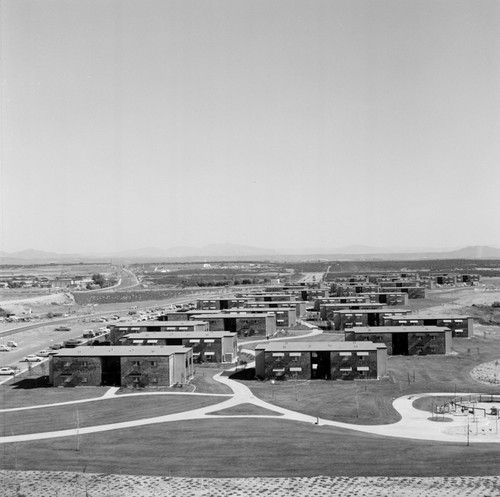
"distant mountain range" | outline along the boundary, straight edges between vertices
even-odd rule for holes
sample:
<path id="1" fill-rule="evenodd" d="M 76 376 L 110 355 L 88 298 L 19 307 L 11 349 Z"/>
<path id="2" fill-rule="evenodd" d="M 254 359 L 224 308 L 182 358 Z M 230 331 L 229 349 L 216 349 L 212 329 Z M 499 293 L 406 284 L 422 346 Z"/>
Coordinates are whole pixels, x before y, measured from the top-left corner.
<path id="1" fill-rule="evenodd" d="M 177 247 L 166 249 L 150 247 L 113 253 L 87 254 L 62 254 L 29 249 L 13 253 L 0 252 L 0 264 L 7 265 L 60 263 L 101 262 L 140 262 L 144 261 L 167 262 L 199 260 L 315 260 L 319 259 L 332 260 L 410 260 L 433 259 L 495 259 L 500 258 L 500 249 L 487 246 L 472 246 L 450 251 L 428 250 L 423 249 L 412 251 L 406 251 L 400 248 L 380 248 L 365 246 L 352 246 L 334 249 L 306 249 L 290 250 L 280 249 L 274 250 L 227 243 L 206 245 L 202 247 Z"/>

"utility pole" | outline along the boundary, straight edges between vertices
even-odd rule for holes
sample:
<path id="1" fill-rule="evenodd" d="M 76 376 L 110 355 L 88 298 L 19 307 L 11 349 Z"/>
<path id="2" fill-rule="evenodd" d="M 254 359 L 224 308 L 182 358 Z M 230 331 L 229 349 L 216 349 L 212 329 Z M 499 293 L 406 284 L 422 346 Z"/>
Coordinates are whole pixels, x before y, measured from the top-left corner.
<path id="1" fill-rule="evenodd" d="M 79 432 L 80 426 L 79 411 L 77 407 L 76 410 L 76 451 L 79 451 L 80 449 L 80 437 Z"/>

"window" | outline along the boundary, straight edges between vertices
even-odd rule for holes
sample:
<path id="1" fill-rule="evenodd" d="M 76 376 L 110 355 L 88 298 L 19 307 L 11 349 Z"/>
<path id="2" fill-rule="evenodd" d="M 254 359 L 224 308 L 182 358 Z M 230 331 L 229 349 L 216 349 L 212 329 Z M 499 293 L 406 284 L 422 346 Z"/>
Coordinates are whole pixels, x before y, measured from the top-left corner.
<path id="1" fill-rule="evenodd" d="M 284 353 L 280 352 L 275 352 L 277 353 L 272 353 L 272 357 L 284 357 Z"/>
<path id="2" fill-rule="evenodd" d="M 88 361 L 82 361 L 81 365 L 83 366 L 81 367 L 88 367 L 89 364 Z"/>
<path id="3" fill-rule="evenodd" d="M 190 338 L 189 343 L 200 343 L 200 340 L 198 339 L 191 339 Z"/>
<path id="4" fill-rule="evenodd" d="M 216 340 L 212 339 L 206 339 L 205 338 L 204 343 L 209 344 L 215 343 L 213 342 Z"/>
<path id="5" fill-rule="evenodd" d="M 283 372 L 286 370 L 283 368 L 279 368 L 277 369 L 273 369 L 273 372 Z"/>
<path id="6" fill-rule="evenodd" d="M 156 384 L 158 383 L 158 379 L 157 377 L 153 377 L 152 379 L 151 377 L 151 383 Z"/>
<path id="7" fill-rule="evenodd" d="M 84 378 L 81 378 L 81 383 L 88 383 L 88 379 L 86 377 L 82 377 Z"/>
<path id="8" fill-rule="evenodd" d="M 302 370 L 302 368 L 300 367 L 291 367 L 289 368 L 290 372 L 301 372 Z"/>
<path id="9" fill-rule="evenodd" d="M 158 361 L 151 361 L 150 365 L 153 367 L 157 367 L 158 365 Z"/>
<path id="10" fill-rule="evenodd" d="M 133 361 L 133 362 L 132 366 L 135 367 L 140 367 L 140 361 Z"/>

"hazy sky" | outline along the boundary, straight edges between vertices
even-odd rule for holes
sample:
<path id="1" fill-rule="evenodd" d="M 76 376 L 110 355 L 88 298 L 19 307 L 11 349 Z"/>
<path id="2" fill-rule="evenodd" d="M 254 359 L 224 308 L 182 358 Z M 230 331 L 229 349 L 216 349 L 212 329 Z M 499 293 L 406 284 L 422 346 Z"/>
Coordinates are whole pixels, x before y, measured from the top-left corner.
<path id="1" fill-rule="evenodd" d="M 340 247 L 352 244 L 447 247 L 481 244 L 500 246 L 500 4 L 499 0 L 198 0 L 1 0 L 1 250 L 9 252 L 30 248 L 61 252 L 113 251 L 150 246 L 162 247 L 230 242 L 269 248 Z"/>

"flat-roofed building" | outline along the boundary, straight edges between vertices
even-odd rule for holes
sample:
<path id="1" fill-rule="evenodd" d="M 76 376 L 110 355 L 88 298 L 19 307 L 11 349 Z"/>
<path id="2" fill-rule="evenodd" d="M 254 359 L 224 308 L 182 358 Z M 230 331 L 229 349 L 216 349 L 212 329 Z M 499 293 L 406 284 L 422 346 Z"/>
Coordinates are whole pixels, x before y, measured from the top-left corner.
<path id="1" fill-rule="evenodd" d="M 387 351 L 388 355 L 424 355 L 447 354 L 451 353 L 452 337 L 452 333 L 450 329 L 445 327 L 429 326 L 379 326 L 377 327 L 357 327 L 345 331 L 345 339 L 351 341 L 367 341 L 375 343 L 384 343 L 387 347 Z"/>
<path id="2" fill-rule="evenodd" d="M 330 297 L 325 297 L 319 298 L 314 301 L 314 311 L 320 311 L 321 304 L 344 304 L 349 303 L 347 304 L 363 303 L 370 302 L 367 296 L 363 295 L 358 296 L 352 296 Z"/>
<path id="3" fill-rule="evenodd" d="M 186 321 L 174 321 L 170 322 L 160 321 L 146 321 L 123 323 L 112 325 L 110 329 L 110 340 L 111 344 L 119 344 L 122 337 L 133 333 L 150 332 L 165 332 L 174 331 L 178 332 L 199 331 L 209 331 L 209 326 L 207 322 L 199 321 Z"/>
<path id="4" fill-rule="evenodd" d="M 355 283 L 351 284 L 345 283 L 333 283 L 330 292 L 331 296 L 353 296 L 364 293 L 376 292 L 379 290 L 379 286 L 377 284 L 365 283 Z"/>
<path id="5" fill-rule="evenodd" d="M 297 318 L 305 316 L 307 309 L 307 302 L 301 301 L 295 300 L 297 301 L 248 301 L 242 306 L 238 309 L 259 308 L 267 308 L 271 309 L 278 308 L 290 308 L 295 309 Z"/>
<path id="6" fill-rule="evenodd" d="M 400 288 L 404 288 L 419 287 L 421 281 L 417 280 L 405 279 L 401 280 L 379 281 L 378 284 L 380 288 L 385 289 Z"/>
<path id="7" fill-rule="evenodd" d="M 238 347 L 236 334 L 224 331 L 186 331 L 182 332 L 178 331 L 163 332 L 143 332 L 124 336 L 122 339 L 124 345 L 132 345 L 149 346 L 156 345 L 189 347 L 193 349 L 193 359 L 195 363 L 209 362 L 216 363 L 231 363 L 235 361 L 238 353 L 237 348 Z"/>
<path id="8" fill-rule="evenodd" d="M 237 296 L 241 298 L 245 298 L 249 301 L 260 302 L 289 301 L 293 301 L 298 300 L 296 296 L 290 293 L 280 293 L 258 292 L 253 293 L 245 293 L 237 294 Z"/>
<path id="9" fill-rule="evenodd" d="M 423 314 L 411 314 L 407 316 L 394 316 L 386 318 L 384 325 L 387 326 L 432 326 L 445 327 L 450 329 L 454 338 L 469 338 L 473 336 L 473 318 L 469 316 L 453 315 L 448 315 L 444 314 L 438 315 L 429 315 L 421 313 Z"/>
<path id="10" fill-rule="evenodd" d="M 59 350 L 50 357 L 49 371 L 50 381 L 53 386 L 117 386 L 131 388 L 156 387 L 168 387 L 178 383 L 185 383 L 193 374 L 193 362 L 192 349 L 180 346 L 151 346 L 147 347 L 109 346 L 82 346 L 76 348 Z"/>
<path id="11" fill-rule="evenodd" d="M 408 305 L 409 296 L 408 293 L 402 292 L 371 292 L 373 293 L 362 294 L 371 302 L 376 302 L 385 304 L 389 306 L 400 305 Z"/>
<path id="12" fill-rule="evenodd" d="M 234 297 L 229 298 L 229 297 L 224 298 L 220 297 L 215 297 L 208 299 L 198 299 L 196 304 L 198 310 L 221 310 L 230 309 L 234 307 L 240 307 L 245 305 L 247 299 Z"/>
<path id="13" fill-rule="evenodd" d="M 263 314 L 274 314 L 276 319 L 276 328 L 292 326 L 296 324 L 296 308 L 273 308 L 267 307 L 263 308 L 257 307 L 246 307 L 244 308 L 235 308 L 222 311 L 223 313 L 236 314 L 251 314 L 256 315 Z"/>
<path id="14" fill-rule="evenodd" d="M 192 319 L 208 322 L 209 331 L 228 331 L 233 333 L 237 333 L 238 337 L 247 336 L 267 336 L 273 334 L 276 330 L 276 315 L 273 313 L 228 313 L 206 314 L 193 315 Z"/>
<path id="15" fill-rule="evenodd" d="M 365 341 L 361 342 L 343 342 L 335 341 L 321 342 L 276 341 L 258 345 L 255 350 L 256 376 L 263 379 L 313 379 L 327 380 L 365 378 L 370 379 L 376 379 L 387 374 L 387 347 L 382 343 L 376 344 Z"/>
<path id="16" fill-rule="evenodd" d="M 385 325 L 385 319 L 391 316 L 403 316 L 411 313 L 411 310 L 399 309 L 392 309 L 388 310 L 387 307 L 382 309 L 369 309 L 347 310 L 338 310 L 334 312 L 332 321 L 335 330 L 340 331 L 349 328 L 361 326 L 381 326 Z"/>
<path id="17" fill-rule="evenodd" d="M 340 310 L 358 310 L 379 309 L 383 309 L 387 307 L 386 304 L 365 302 L 359 303 L 328 303 L 320 305 L 320 319 L 324 321 L 333 321 L 336 312 Z"/>

